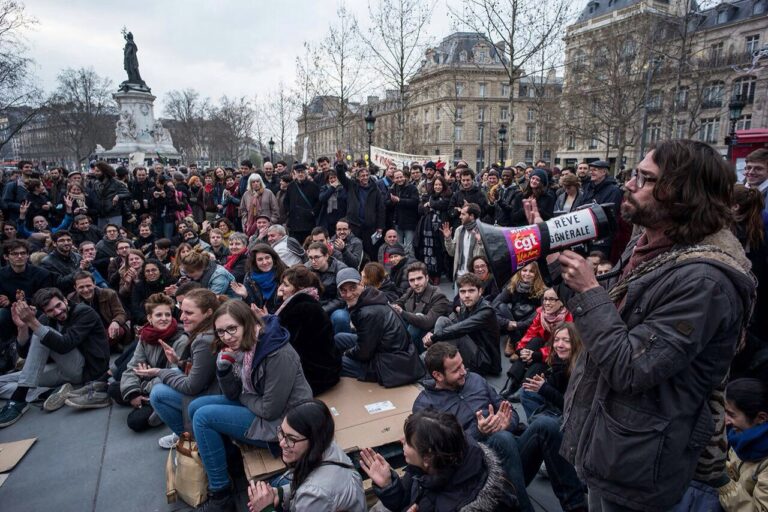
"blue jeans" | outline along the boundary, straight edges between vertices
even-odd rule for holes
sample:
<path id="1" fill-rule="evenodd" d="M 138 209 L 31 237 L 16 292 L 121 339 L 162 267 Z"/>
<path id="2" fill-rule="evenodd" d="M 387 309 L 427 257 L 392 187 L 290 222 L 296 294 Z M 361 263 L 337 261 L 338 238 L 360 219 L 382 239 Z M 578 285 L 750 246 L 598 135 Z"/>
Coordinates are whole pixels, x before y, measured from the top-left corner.
<path id="1" fill-rule="evenodd" d="M 230 484 L 226 461 L 226 446 L 222 436 L 226 436 L 230 439 L 260 447 L 268 447 L 268 442 L 260 440 L 253 440 L 246 437 L 247 432 L 256 416 L 249 409 L 238 402 L 230 400 L 222 395 L 207 395 L 194 399 L 189 406 L 189 415 L 192 422 L 194 435 L 209 482 L 209 488 L 212 492 L 228 488 Z"/>
<path id="2" fill-rule="evenodd" d="M 345 308 L 338 309 L 332 312 L 330 316 L 334 331 L 334 334 L 347 333 L 352 333 L 351 325 L 351 321 L 349 311 Z"/>
<path id="3" fill-rule="evenodd" d="M 485 444 L 498 456 L 502 467 L 508 479 L 515 486 L 515 493 L 522 512 L 533 512 L 534 509 L 531 504 L 526 489 L 527 483 L 524 476 L 523 467 L 517 441 L 514 435 L 508 431 L 501 431 L 492 435 L 485 440 Z"/>
<path id="4" fill-rule="evenodd" d="M 405 321 L 407 327 L 407 331 L 411 339 L 419 354 L 425 353 L 425 349 L 422 338 L 428 331 L 418 328 L 412 325 Z"/>
<path id="5" fill-rule="evenodd" d="M 398 240 L 400 244 L 402 244 L 406 254 L 410 256 L 414 256 L 413 246 L 413 242 L 415 234 L 415 230 L 402 230 L 398 228 L 397 230 L 398 234 Z"/>
<path id="6" fill-rule="evenodd" d="M 553 490 L 563 509 L 567 511 L 587 504 L 583 486 L 577 475 L 574 467 L 559 454 L 562 437 L 559 419 L 548 415 L 538 415 L 529 425 L 525 431 L 517 440 L 526 486 L 534 479 L 543 461 L 546 466 Z"/>
<path id="7" fill-rule="evenodd" d="M 548 403 L 538 392 L 531 392 L 521 389 L 521 403 L 526 415 L 530 422 L 536 411 L 546 407 Z"/>
<path id="8" fill-rule="evenodd" d="M 367 365 L 359 361 L 350 358 L 345 355 L 342 358 L 342 367 L 341 376 L 352 377 L 359 379 L 365 379 L 367 372 Z M 336 347 L 343 352 L 357 345 L 357 335 L 350 333 L 340 333 L 335 335 L 334 339 Z"/>
<path id="9" fill-rule="evenodd" d="M 155 412 L 172 431 L 178 435 L 184 433 L 183 404 L 183 399 L 187 396 L 165 384 L 159 383 L 153 386 L 150 395 L 150 402 Z"/>

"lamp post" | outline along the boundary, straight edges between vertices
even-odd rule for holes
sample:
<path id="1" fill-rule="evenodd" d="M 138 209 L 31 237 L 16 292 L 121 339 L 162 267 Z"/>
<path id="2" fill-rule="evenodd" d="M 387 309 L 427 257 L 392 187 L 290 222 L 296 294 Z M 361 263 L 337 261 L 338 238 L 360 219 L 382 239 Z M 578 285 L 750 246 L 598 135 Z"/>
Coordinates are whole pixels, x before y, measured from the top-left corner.
<path id="1" fill-rule="evenodd" d="M 505 160 L 504 149 L 504 144 L 506 139 L 507 133 L 507 128 L 503 123 L 498 130 L 498 137 L 500 144 L 499 154 L 499 158 L 502 163 L 502 168 Z"/>
<path id="2" fill-rule="evenodd" d="M 273 152 L 275 144 L 275 143 L 271 136 L 268 142 L 268 143 L 270 150 L 270 160 L 273 164 L 274 166 L 274 157 Z"/>
<path id="3" fill-rule="evenodd" d="M 730 163 L 732 159 L 733 149 L 737 142 L 736 129 L 736 125 L 742 115 L 743 108 L 745 107 L 745 102 L 740 94 L 736 94 L 732 98 L 728 105 L 730 122 L 730 133 L 726 139 L 727 149 L 727 159 Z"/>
<path id="4" fill-rule="evenodd" d="M 373 114 L 373 110 L 369 108 L 367 116 L 364 119 L 366 126 L 366 130 L 368 134 L 368 166 L 370 171 L 372 164 L 371 149 L 372 143 L 372 136 L 374 129 L 376 119 Z"/>

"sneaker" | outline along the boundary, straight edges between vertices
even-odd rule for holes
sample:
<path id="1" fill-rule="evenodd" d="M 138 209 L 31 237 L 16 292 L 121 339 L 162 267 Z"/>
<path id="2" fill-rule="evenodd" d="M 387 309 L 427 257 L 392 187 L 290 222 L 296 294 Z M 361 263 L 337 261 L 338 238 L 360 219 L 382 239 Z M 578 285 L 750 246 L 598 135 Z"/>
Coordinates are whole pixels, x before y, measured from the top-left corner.
<path id="1" fill-rule="evenodd" d="M 179 437 L 175 433 L 171 433 L 171 434 L 161 437 L 158 442 L 159 446 L 164 449 L 170 449 L 178 443 Z"/>
<path id="2" fill-rule="evenodd" d="M 61 386 L 57 389 L 47 398 L 43 404 L 43 409 L 48 412 L 52 412 L 57 410 L 64 406 L 67 397 L 73 388 L 69 382 Z"/>
<path id="3" fill-rule="evenodd" d="M 76 409 L 91 409 L 107 407 L 111 405 L 112 401 L 106 392 L 92 391 L 73 397 L 68 398 L 65 400 L 65 404 Z"/>
<path id="4" fill-rule="evenodd" d="M 73 398 L 85 395 L 91 392 L 106 392 L 109 385 L 105 382 L 99 381 L 92 381 L 81 387 L 73 390 L 69 392 L 67 398 Z"/>
<path id="5" fill-rule="evenodd" d="M 29 404 L 25 402 L 8 401 L 6 405 L 0 411 L 0 428 L 4 428 L 13 424 L 20 419 L 20 418 L 29 408 Z"/>

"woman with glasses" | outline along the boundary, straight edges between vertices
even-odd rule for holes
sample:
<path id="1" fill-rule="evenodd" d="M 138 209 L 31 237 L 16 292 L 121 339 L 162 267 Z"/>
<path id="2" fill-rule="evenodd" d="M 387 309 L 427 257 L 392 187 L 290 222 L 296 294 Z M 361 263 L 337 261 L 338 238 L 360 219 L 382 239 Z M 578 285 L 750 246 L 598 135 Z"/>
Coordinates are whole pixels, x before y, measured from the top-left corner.
<path id="1" fill-rule="evenodd" d="M 525 378 L 531 378 L 545 371 L 546 367 L 545 363 L 550 353 L 553 328 L 562 322 L 573 322 L 573 317 L 559 298 L 554 288 L 547 288 L 542 297 L 542 306 L 538 308 L 530 326 L 516 346 L 514 353 L 510 356 L 511 366 L 507 373 L 508 379 L 501 393 L 505 397 L 512 395 L 520 388 Z"/>
<path id="2" fill-rule="evenodd" d="M 208 477 L 209 497 L 206 510 L 234 510 L 234 490 L 227 471 L 226 450 L 230 442 L 225 442 L 224 437 L 243 443 L 268 448 L 276 456 L 278 452 L 278 430 L 286 414 L 297 405 L 312 398 L 312 392 L 304 376 L 299 356 L 291 346 L 289 332 L 281 326 L 276 315 L 267 315 L 259 320 L 243 300 L 230 300 L 219 307 L 213 316 L 216 337 L 214 347 L 218 352 L 216 363 L 218 381 L 224 394 L 200 397 L 190 404 L 189 413 L 203 464 Z"/>
<path id="3" fill-rule="evenodd" d="M 276 481 L 281 485 L 274 488 L 264 481 L 251 482 L 249 490 L 249 509 L 257 512 L 273 506 L 276 498 L 280 507 L 286 511 L 341 511 L 358 512 L 367 510 L 361 478 L 348 457 L 334 440 L 335 423 L 328 408 L 321 400 L 312 400 L 299 404 L 288 412 L 277 432 L 283 462 L 291 469 Z"/>

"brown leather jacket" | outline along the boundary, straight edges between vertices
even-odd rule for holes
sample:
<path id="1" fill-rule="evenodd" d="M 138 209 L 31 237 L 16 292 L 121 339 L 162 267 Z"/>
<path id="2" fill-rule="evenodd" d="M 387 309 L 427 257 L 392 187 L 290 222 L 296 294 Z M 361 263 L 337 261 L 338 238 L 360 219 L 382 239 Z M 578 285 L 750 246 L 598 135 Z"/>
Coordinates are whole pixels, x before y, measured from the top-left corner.
<path id="1" fill-rule="evenodd" d="M 126 312 L 115 291 L 111 289 L 97 287 L 94 291 L 94 298 L 90 303 L 85 301 L 75 292 L 69 293 L 68 300 L 74 304 L 82 303 L 93 307 L 98 313 L 106 329 L 113 321 L 117 322 L 124 331 L 124 335 L 120 338 L 114 340 L 110 339 L 110 345 L 117 343 L 124 345 L 131 342 L 133 335 L 128 323 L 128 318 Z"/>

